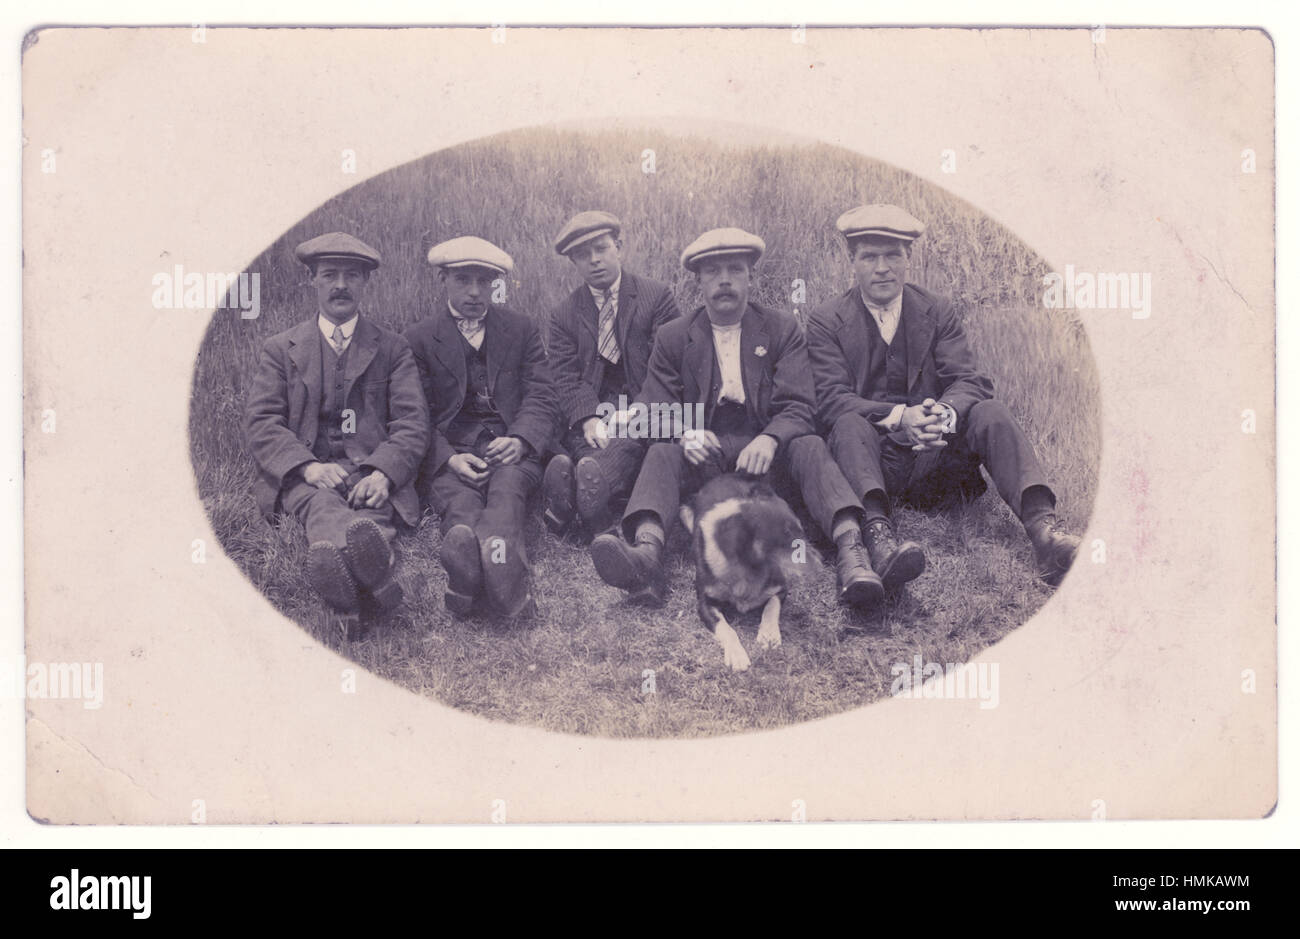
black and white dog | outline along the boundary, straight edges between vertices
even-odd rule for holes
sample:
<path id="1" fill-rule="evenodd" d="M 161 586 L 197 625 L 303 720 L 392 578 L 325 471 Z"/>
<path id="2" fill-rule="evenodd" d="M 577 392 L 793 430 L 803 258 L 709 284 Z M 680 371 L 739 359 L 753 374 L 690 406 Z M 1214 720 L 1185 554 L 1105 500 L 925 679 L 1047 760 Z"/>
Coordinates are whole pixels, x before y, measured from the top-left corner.
<path id="1" fill-rule="evenodd" d="M 737 672 L 749 668 L 750 659 L 724 613 L 726 607 L 740 614 L 763 606 L 757 641 L 760 649 L 776 648 L 781 644 L 779 622 L 781 603 L 787 591 L 787 580 L 802 568 L 795 558 L 803 559 L 803 529 L 791 509 L 764 480 L 731 472 L 710 480 L 697 493 L 691 505 L 681 507 L 681 521 L 692 534 L 697 569 L 696 582 L 699 616 L 724 650 L 725 664 Z"/>

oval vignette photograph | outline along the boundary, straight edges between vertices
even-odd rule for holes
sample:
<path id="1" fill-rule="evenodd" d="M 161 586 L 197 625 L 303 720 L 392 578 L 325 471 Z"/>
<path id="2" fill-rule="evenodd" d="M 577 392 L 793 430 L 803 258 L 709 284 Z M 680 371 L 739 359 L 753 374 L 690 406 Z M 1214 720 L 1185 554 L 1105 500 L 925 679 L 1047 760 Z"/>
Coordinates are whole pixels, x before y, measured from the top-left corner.
<path id="1" fill-rule="evenodd" d="M 964 696 L 997 707 L 997 665 L 967 663 L 1032 618 L 1091 551 L 1081 540 L 1095 501 L 1101 444 L 1099 375 L 1077 312 L 1044 301 L 1051 265 L 981 210 L 910 173 L 846 149 L 753 127 L 708 125 L 695 135 L 616 121 L 515 130 L 433 153 L 355 184 L 310 213 L 252 260 L 213 315 L 195 366 L 188 433 L 198 489 L 221 547 L 277 610 L 332 650 L 411 692 L 479 716 L 560 732 L 615 737 L 695 737 L 778 728 L 902 696 Z"/>

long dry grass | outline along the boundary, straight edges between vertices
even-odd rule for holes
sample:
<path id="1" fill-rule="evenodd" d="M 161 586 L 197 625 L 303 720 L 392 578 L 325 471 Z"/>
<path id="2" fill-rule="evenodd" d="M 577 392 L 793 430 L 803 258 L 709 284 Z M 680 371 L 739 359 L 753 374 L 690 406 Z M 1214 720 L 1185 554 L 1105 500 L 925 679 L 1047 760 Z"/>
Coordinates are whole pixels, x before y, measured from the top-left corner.
<path id="1" fill-rule="evenodd" d="M 967 204 L 900 170 L 824 144 L 729 148 L 700 138 L 620 131 L 593 133 L 529 129 L 433 154 L 370 180 L 336 197 L 286 233 L 247 268 L 262 275 L 262 316 L 250 322 L 227 310 L 215 314 L 195 371 L 191 418 L 192 459 L 205 506 L 224 549 L 277 608 L 326 644 L 412 691 L 485 716 L 564 731 L 616 736 L 700 735 L 779 726 L 863 705 L 889 692 L 893 662 L 962 662 L 1025 622 L 1052 594 L 1033 577 L 1031 551 L 1016 520 L 993 493 L 945 515 L 898 512 L 899 530 L 926 546 L 929 566 L 904 594 L 870 617 L 836 605 L 833 569 L 823 564 L 796 586 L 784 611 L 782 649 L 756 655 L 750 672 L 732 674 L 694 612 L 693 570 L 681 530 L 669 541 L 673 590 L 667 609 L 649 612 L 630 607 L 596 576 L 583 543 L 549 536 L 534 513 L 528 533 L 540 617 L 529 627 L 451 618 L 440 605 L 445 579 L 437 560 L 438 528 L 430 516 L 398 545 L 407 604 L 354 643 L 344 640 L 303 579 L 304 536 L 294 519 L 267 525 L 250 497 L 253 470 L 243 437 L 241 416 L 246 389 L 263 339 L 315 313 L 305 271 L 292 257 L 293 245 L 325 231 L 346 230 L 379 249 L 385 261 L 366 292 L 366 313 L 398 331 L 437 308 L 440 297 L 424 255 L 432 244 L 455 235 L 478 234 L 505 248 L 516 260 L 508 303 L 541 319 L 576 283 L 570 265 L 551 250 L 552 236 L 572 213 L 597 206 L 621 216 L 628 268 L 672 284 L 684 311 L 699 305 L 697 290 L 677 263 L 681 248 L 705 229 L 732 224 L 760 234 L 769 246 L 758 277 L 756 300 L 800 312 L 847 287 L 851 275 L 832 223 L 842 210 L 862 202 L 895 202 L 928 222 L 928 232 L 915 251 L 911 278 L 957 302 L 982 365 L 1035 444 L 1061 499 L 1060 514 L 1078 531 L 1091 513 L 1099 451 L 1097 375 L 1084 333 L 1072 314 L 1044 309 L 1037 300 L 1045 265 L 1027 246 Z M 656 150 L 656 173 L 642 172 L 642 151 Z M 741 639 L 753 650 L 753 621 L 747 621 Z M 805 284 L 806 302 L 791 302 L 798 280 Z M 654 671 L 654 693 L 645 693 L 647 669 Z"/>

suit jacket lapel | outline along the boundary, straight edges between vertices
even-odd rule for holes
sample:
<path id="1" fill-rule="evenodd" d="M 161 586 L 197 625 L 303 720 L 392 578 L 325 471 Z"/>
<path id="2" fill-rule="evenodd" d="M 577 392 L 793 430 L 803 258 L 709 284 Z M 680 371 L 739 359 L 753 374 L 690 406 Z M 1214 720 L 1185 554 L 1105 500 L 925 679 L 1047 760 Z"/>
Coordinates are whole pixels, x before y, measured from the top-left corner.
<path id="1" fill-rule="evenodd" d="M 627 337 L 630 324 L 637 313 L 637 282 L 633 276 L 625 272 L 622 276 L 617 304 L 618 310 L 615 322 L 616 337 L 620 353 L 625 354 L 627 346 Z"/>
<path id="2" fill-rule="evenodd" d="M 577 303 L 577 318 L 584 329 L 589 332 L 594 346 L 598 345 L 598 331 L 599 309 L 585 282 L 578 290 Z"/>
<path id="3" fill-rule="evenodd" d="M 445 304 L 440 311 L 433 313 L 434 323 L 433 337 L 434 341 L 433 353 L 447 370 L 458 377 L 458 385 L 464 389 L 466 378 L 466 370 L 464 354 L 461 345 L 461 335 Z"/>
<path id="4" fill-rule="evenodd" d="M 760 409 L 760 393 L 764 368 L 763 357 L 758 355 L 756 351 L 760 347 L 766 350 L 770 340 L 764 317 L 759 309 L 751 303 L 747 307 L 741 322 L 740 341 L 740 359 L 745 396 L 751 414 L 758 422 L 763 423 L 765 406 Z"/>
<path id="5" fill-rule="evenodd" d="M 379 339 L 379 330 L 364 317 L 360 317 L 348 348 L 348 358 L 344 375 L 344 402 L 350 393 L 352 385 L 359 376 L 363 374 L 376 355 Z"/>
<path id="6" fill-rule="evenodd" d="M 856 285 L 852 288 L 847 314 L 841 315 L 839 332 L 846 361 L 856 372 L 856 393 L 860 395 L 866 394 L 869 379 L 870 357 L 868 353 L 869 336 L 867 330 L 877 328 L 868 311 L 862 298 L 860 289 Z"/>
<path id="7" fill-rule="evenodd" d="M 512 342 L 512 337 L 504 325 L 499 310 L 490 306 L 485 325 L 485 341 L 487 348 L 487 372 L 489 393 L 495 394 L 497 377 L 502 363 L 506 356 L 506 350 Z"/>
<path id="8" fill-rule="evenodd" d="M 320 406 L 323 383 L 321 335 L 315 316 L 295 327 L 290 339 L 289 356 L 295 367 L 298 376 L 304 382 L 307 392 L 305 411 L 299 419 L 311 425 L 311 432 L 306 436 L 313 437 Z"/>
<path id="9" fill-rule="evenodd" d="M 907 382 L 909 393 L 919 378 L 925 361 L 928 356 L 936 328 L 933 319 L 929 314 L 929 304 L 918 298 L 917 293 L 904 287 L 899 328 L 906 335 L 907 349 Z"/>
<path id="10" fill-rule="evenodd" d="M 706 416 L 712 409 L 711 379 L 714 354 L 711 329 L 705 308 L 700 307 L 693 318 L 688 333 L 688 340 L 684 355 L 683 403 L 705 402 Z"/>

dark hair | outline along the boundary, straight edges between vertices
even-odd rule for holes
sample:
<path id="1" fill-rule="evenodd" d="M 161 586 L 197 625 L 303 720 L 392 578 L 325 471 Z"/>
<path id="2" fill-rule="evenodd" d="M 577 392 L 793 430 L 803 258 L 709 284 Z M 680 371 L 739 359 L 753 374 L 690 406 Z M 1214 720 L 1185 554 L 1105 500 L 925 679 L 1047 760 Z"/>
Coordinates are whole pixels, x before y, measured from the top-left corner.
<path id="1" fill-rule="evenodd" d="M 317 268 L 321 260 L 319 257 L 315 257 L 303 263 L 308 267 L 310 277 L 316 277 Z M 358 259 L 354 259 L 361 265 L 362 272 L 366 280 L 368 280 L 369 275 L 375 268 L 375 267 Z"/>
<path id="2" fill-rule="evenodd" d="M 909 258 L 912 252 L 913 241 L 905 239 L 872 233 L 852 236 L 846 239 L 846 246 L 850 259 L 855 259 L 858 245 L 872 239 L 880 241 L 892 241 L 902 246 Z"/>

